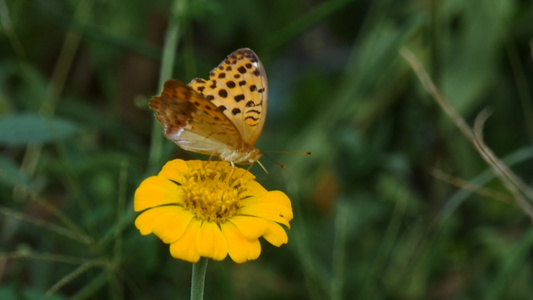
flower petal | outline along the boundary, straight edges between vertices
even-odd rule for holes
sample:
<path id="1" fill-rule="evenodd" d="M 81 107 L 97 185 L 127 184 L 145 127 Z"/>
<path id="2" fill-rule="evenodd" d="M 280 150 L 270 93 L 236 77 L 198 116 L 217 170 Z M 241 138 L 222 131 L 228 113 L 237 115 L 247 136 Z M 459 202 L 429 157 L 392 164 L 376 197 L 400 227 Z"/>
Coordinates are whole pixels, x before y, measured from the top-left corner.
<path id="1" fill-rule="evenodd" d="M 181 188 L 176 184 L 167 179 L 157 176 L 153 176 L 144 180 L 136 191 L 134 198 L 134 210 L 138 212 L 149 208 L 169 204 L 175 204 L 173 203 L 182 204 L 184 196 Z"/>
<path id="2" fill-rule="evenodd" d="M 183 234 L 189 223 L 193 217 L 193 214 L 187 211 L 180 207 L 172 206 L 166 206 L 166 212 L 156 219 L 153 224 L 153 228 L 154 234 L 160 238 L 163 242 L 169 244 L 179 239 Z"/>
<path id="3" fill-rule="evenodd" d="M 264 237 L 268 242 L 277 247 L 281 246 L 282 244 L 286 244 L 288 241 L 288 237 L 285 230 L 278 224 L 274 222 L 269 222 L 266 233 L 265 232 Z"/>
<path id="4" fill-rule="evenodd" d="M 183 160 L 179 159 L 175 159 L 166 163 L 158 174 L 158 176 L 159 176 L 181 183 L 183 179 L 183 178 L 186 173 L 188 169 L 188 163 Z"/>
<path id="5" fill-rule="evenodd" d="M 136 218 L 135 223 L 136 228 L 139 230 L 142 235 L 147 235 L 152 233 L 153 231 L 153 225 L 154 219 L 159 218 L 160 214 L 159 208 L 153 208 L 142 213 Z"/>
<path id="6" fill-rule="evenodd" d="M 228 167 L 232 168 L 233 176 L 235 178 L 241 178 L 239 179 L 249 180 L 256 183 L 257 182 L 251 180 L 254 180 L 256 178 L 252 173 L 245 169 L 239 168 L 234 168 L 228 165 Z"/>
<path id="7" fill-rule="evenodd" d="M 221 230 L 227 242 L 228 248 L 228 253 L 231 258 L 237 263 L 243 263 L 249 260 L 254 260 L 258 258 L 261 252 L 261 247 L 260 243 L 258 239 L 250 240 L 246 239 L 235 225 L 231 223 L 228 222 L 221 224 Z"/>
<path id="8" fill-rule="evenodd" d="M 167 236 L 161 228 L 167 229 L 169 228 L 177 232 L 172 235 L 181 235 L 183 231 L 182 227 L 186 227 L 192 215 L 178 206 L 162 206 L 160 207 L 155 207 L 141 213 L 135 220 L 135 225 L 142 235 L 147 235 L 153 232 L 161 238 L 160 233 L 163 236 Z"/>
<path id="9" fill-rule="evenodd" d="M 221 232 L 221 231 L 217 224 L 212 222 L 203 222 L 198 233 L 198 237 L 196 241 L 196 246 L 200 255 L 204 257 L 209 257 L 213 259 L 219 261 L 224 259 L 227 255 L 228 251 L 228 247 L 225 239 Z"/>
<path id="10" fill-rule="evenodd" d="M 140 214 L 135 221 L 135 225 L 141 232 L 141 234 L 146 235 L 152 233 L 152 232 L 157 236 L 165 243 L 171 243 L 180 238 L 193 216 L 191 213 L 178 206 L 164 206 L 150 209 Z"/>
<path id="11" fill-rule="evenodd" d="M 275 204 L 286 207 L 291 208 L 291 204 L 290 200 L 286 194 L 280 191 L 270 191 L 270 192 L 265 190 L 265 193 L 257 193 L 253 195 L 254 196 L 242 200 L 243 202 L 248 203 L 266 203 Z"/>
<path id="12" fill-rule="evenodd" d="M 193 218 L 189 224 L 182 237 L 178 240 L 170 245 L 170 254 L 175 258 L 187 261 L 193 263 L 199 262 L 200 255 L 195 246 L 198 235 L 200 228 L 201 223 L 197 220 Z"/>
<path id="13" fill-rule="evenodd" d="M 242 197 L 259 196 L 268 193 L 268 191 L 261 185 L 256 181 L 251 181 L 246 184 L 246 190 L 242 192 Z"/>
<path id="14" fill-rule="evenodd" d="M 215 163 L 217 162 L 211 161 L 207 161 L 207 162 L 199 160 L 189 160 L 184 162 L 186 163 L 186 164 L 189 169 L 204 169 L 206 164 L 210 164 Z"/>
<path id="15" fill-rule="evenodd" d="M 252 197 L 242 200 L 243 207 L 240 208 L 239 213 L 241 215 L 255 216 L 280 223 L 290 228 L 289 222 L 293 217 L 292 209 L 290 205 L 290 200 L 287 202 L 288 197 L 283 193 L 279 191 L 273 191 L 258 197 Z"/>
<path id="16" fill-rule="evenodd" d="M 251 240 L 257 239 L 263 235 L 267 231 L 268 221 L 261 218 L 254 217 L 248 216 L 237 215 L 228 220 L 233 223 L 246 239 Z"/>

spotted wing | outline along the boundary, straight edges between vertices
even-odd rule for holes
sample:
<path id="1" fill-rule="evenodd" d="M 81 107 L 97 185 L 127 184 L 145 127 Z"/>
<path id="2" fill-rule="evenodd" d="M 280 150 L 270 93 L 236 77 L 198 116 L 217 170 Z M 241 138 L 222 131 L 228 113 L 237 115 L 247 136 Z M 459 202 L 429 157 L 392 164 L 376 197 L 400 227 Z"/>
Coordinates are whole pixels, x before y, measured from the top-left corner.
<path id="1" fill-rule="evenodd" d="M 219 109 L 216 105 L 187 85 L 175 80 L 169 80 L 164 84 L 164 88 L 160 96 L 154 97 L 151 100 L 149 106 L 154 111 L 156 117 L 163 127 L 164 134 L 168 139 L 173 141 L 185 150 L 211 155 L 213 154 L 218 155 L 227 148 L 234 149 L 241 149 L 243 146 L 243 142 L 237 129 Z"/>
<path id="2" fill-rule="evenodd" d="M 246 147 L 253 147 L 263 129 L 266 117 L 267 105 L 267 79 L 265 70 L 256 54 L 250 49 L 244 48 L 235 51 L 231 54 L 214 69 L 211 71 L 209 80 L 198 78 L 192 80 L 189 84 L 193 89 L 199 93 L 203 94 L 205 98 L 209 100 L 234 124 L 243 140 Z"/>

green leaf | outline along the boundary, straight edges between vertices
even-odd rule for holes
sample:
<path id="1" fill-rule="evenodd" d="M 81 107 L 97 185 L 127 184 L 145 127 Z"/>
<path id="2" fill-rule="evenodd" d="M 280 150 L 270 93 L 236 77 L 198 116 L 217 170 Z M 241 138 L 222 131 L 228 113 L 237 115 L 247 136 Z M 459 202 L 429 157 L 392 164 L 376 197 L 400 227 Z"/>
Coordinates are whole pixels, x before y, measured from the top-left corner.
<path id="1" fill-rule="evenodd" d="M 4 183 L 10 186 L 19 185 L 29 186 L 29 180 L 24 174 L 20 172 L 19 168 L 10 160 L 0 155 L 0 183 Z"/>
<path id="2" fill-rule="evenodd" d="M 58 118 L 45 118 L 35 114 L 21 114 L 19 115 L 8 115 L 0 118 L 0 145 L 17 146 L 22 146 L 30 144 L 44 143 L 56 140 L 64 139 L 73 134 L 78 128 L 78 126 L 69 121 Z"/>

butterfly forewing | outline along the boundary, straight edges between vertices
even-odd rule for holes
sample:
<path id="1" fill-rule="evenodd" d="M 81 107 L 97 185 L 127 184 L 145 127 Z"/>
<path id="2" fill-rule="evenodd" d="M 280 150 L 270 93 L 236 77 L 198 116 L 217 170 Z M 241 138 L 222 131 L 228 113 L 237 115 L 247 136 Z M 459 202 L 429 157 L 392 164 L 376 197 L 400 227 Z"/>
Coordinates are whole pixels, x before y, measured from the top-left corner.
<path id="1" fill-rule="evenodd" d="M 208 80 L 197 78 L 192 81 L 189 84 L 193 89 L 202 94 L 218 108 L 235 126 L 239 132 L 244 144 L 249 147 L 253 147 L 262 131 L 266 117 L 267 101 L 267 80 L 265 70 L 256 54 L 250 49 L 244 48 L 236 51 L 231 54 L 214 69 L 211 72 Z"/>

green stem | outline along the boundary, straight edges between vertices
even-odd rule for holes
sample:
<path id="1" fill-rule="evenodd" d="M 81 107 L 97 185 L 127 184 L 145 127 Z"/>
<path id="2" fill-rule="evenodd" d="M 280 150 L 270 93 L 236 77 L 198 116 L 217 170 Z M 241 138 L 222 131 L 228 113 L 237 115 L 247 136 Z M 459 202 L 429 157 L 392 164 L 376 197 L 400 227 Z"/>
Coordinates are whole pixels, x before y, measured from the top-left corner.
<path id="1" fill-rule="evenodd" d="M 171 78 L 174 64 L 177 45 L 181 27 L 187 7 L 187 0 L 174 0 L 172 5 L 171 14 L 168 27 L 165 36 L 165 40 L 163 48 L 159 82 L 159 91 L 162 91 L 165 82 Z M 161 127 L 154 118 L 152 129 L 152 138 L 149 156 L 149 162 L 148 171 L 151 172 L 159 168 L 158 163 L 162 154 L 163 137 L 161 133 Z"/>
<path id="2" fill-rule="evenodd" d="M 205 276 L 208 262 L 208 258 L 202 257 L 197 263 L 193 264 L 192 270 L 191 291 L 191 295 L 190 300 L 203 300 L 204 290 Z"/>

